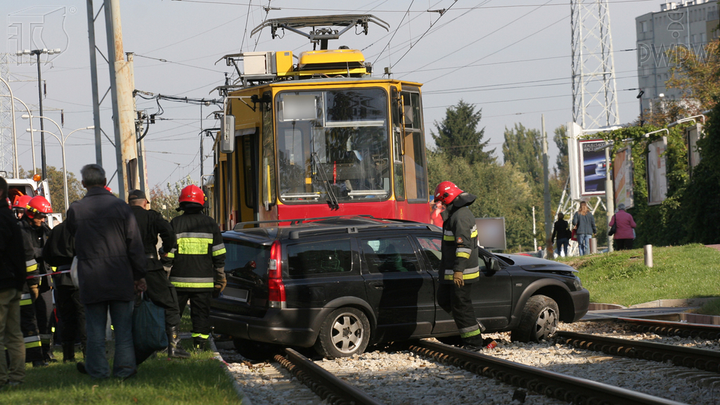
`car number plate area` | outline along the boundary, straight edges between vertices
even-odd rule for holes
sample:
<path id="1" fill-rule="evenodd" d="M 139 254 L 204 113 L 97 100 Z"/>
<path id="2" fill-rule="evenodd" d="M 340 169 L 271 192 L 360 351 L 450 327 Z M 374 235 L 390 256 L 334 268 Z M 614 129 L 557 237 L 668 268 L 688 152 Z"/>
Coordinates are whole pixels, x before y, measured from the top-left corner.
<path id="1" fill-rule="evenodd" d="M 223 292 L 223 298 L 226 299 L 246 303 L 248 300 L 249 294 L 249 290 L 243 289 L 230 288 L 226 288 Z"/>

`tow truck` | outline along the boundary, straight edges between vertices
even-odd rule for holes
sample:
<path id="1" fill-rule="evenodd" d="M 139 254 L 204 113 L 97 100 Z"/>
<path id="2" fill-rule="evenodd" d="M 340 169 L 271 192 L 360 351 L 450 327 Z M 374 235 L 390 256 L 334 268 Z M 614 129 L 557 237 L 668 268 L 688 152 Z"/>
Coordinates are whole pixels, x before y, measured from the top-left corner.
<path id="1" fill-rule="evenodd" d="M 47 179 L 43 180 L 40 174 L 34 174 L 32 178 L 21 178 L 23 179 L 9 177 L 7 172 L 0 171 L 0 175 L 7 181 L 9 190 L 8 197 L 12 203 L 16 197 L 27 195 L 32 197 L 40 195 L 44 197 L 52 204 L 49 185 Z M 47 216 L 47 225 L 51 228 L 63 221 L 61 213 L 53 213 Z"/>

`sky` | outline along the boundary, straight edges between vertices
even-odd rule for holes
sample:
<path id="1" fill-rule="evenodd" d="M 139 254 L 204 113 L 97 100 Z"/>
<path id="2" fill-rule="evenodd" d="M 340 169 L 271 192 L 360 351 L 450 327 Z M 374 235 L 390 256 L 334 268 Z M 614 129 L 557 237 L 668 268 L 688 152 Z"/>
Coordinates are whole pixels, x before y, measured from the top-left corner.
<path id="1" fill-rule="evenodd" d="M 566 0 L 302 0 L 120 0 L 124 52 L 134 52 L 135 89 L 148 93 L 199 99 L 219 99 L 215 90 L 233 70 L 220 60 L 226 53 L 293 50 L 294 54 L 313 49 L 308 39 L 287 31 L 283 37 L 272 39 L 268 28 L 251 37 L 249 32 L 268 18 L 344 14 L 372 14 L 390 25 L 389 31 L 371 23 L 367 36 L 352 29 L 330 44 L 330 49 L 343 45 L 362 51 L 378 77 L 389 66 L 394 78 L 422 82 L 426 143 L 433 148 L 431 132 L 437 132 L 435 124 L 443 119 L 447 108 L 463 100 L 482 112 L 479 128 L 485 129 L 485 138 L 501 162 L 504 130 L 518 123 L 539 131 L 543 114 L 553 164 L 558 150 L 552 141 L 554 129 L 572 120 L 570 1 Z M 38 115 L 38 80 L 35 56 L 15 56 L 18 49 L 62 49 L 61 54 L 41 56 L 42 77 L 46 93 L 43 100 L 44 115 L 57 122 L 65 136 L 77 129 L 93 125 L 91 84 L 86 1 L 0 0 L 5 21 L 5 41 L 0 41 L 0 52 L 8 53 L 10 83 L 15 97 L 23 100 Z M 187 177 L 199 184 L 202 163 L 204 175 L 212 173 L 212 139 L 204 138 L 204 156 L 200 156 L 201 129 L 220 127 L 213 114 L 219 107 L 137 98 L 137 109 L 159 117 L 150 127 L 145 138 L 149 186 L 164 187 Z M 635 17 L 660 10 L 660 0 L 609 0 L 619 114 L 622 123 L 632 122 L 638 117 Z M 66 138 L 67 169 L 78 177 L 81 166 L 96 162 L 93 130 L 78 130 Z M 117 189 L 115 150 L 109 139 L 114 139 L 109 96 L 101 105 L 101 126 L 109 138 L 103 138 L 102 158 L 111 188 Z M 16 104 L 19 165 L 28 171 L 32 166 L 31 140 L 20 104 Z M 62 168 L 61 147 L 55 137 L 46 134 L 46 165 Z M 95 30 L 98 49 L 105 55 L 107 47 L 103 11 L 98 12 L 102 0 L 95 0 L 94 14 L 98 14 Z M 98 53 L 100 97 L 109 87 L 108 65 Z M 35 134 L 36 166 L 40 166 L 40 140 Z M 46 121 L 45 130 L 60 134 L 56 126 Z M 12 162 L 12 156 L 4 146 L 3 155 Z"/>

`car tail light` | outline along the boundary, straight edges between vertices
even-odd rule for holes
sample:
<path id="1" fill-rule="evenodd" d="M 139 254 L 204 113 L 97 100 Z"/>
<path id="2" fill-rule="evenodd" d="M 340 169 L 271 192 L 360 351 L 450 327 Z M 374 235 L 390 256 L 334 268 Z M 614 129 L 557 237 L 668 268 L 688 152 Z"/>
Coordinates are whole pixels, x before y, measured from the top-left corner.
<path id="1" fill-rule="evenodd" d="M 284 308 L 286 303 L 285 287 L 282 278 L 282 256 L 281 245 L 279 241 L 275 241 L 271 246 L 270 255 L 270 259 L 268 269 L 268 289 L 269 293 L 268 298 L 270 308 Z"/>

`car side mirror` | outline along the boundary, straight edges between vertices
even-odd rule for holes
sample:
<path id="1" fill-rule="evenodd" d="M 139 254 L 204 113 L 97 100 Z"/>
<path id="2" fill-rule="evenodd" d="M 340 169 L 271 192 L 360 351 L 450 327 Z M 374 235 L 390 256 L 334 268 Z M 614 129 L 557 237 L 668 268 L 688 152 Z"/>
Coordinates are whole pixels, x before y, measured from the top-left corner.
<path id="1" fill-rule="evenodd" d="M 497 258 L 491 257 L 489 263 L 489 268 L 490 272 L 494 273 L 500 271 L 501 269 L 499 262 Z"/>

